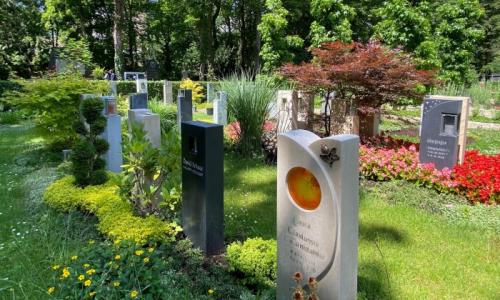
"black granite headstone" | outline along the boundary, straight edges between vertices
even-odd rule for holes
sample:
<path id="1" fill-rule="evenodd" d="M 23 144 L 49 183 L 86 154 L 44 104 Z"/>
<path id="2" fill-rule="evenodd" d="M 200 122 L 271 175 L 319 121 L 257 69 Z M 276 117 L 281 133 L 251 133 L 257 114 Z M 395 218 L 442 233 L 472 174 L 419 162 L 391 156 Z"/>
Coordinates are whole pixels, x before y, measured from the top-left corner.
<path id="1" fill-rule="evenodd" d="M 220 254 L 224 245 L 224 231 L 223 220 L 224 216 L 223 191 L 223 126 L 204 122 L 192 121 L 182 123 L 181 127 L 182 145 L 182 218 L 184 232 L 198 248 L 199 247 L 208 255 Z"/>
<path id="2" fill-rule="evenodd" d="M 148 107 L 148 94 L 146 93 L 138 93 L 134 94 L 131 94 L 129 97 L 129 109 L 147 109 Z"/>
<path id="3" fill-rule="evenodd" d="M 182 89 L 178 91 L 177 103 L 178 113 L 178 123 L 179 127 L 182 122 L 192 121 L 193 119 L 192 96 L 192 90 L 188 89 Z"/>
<path id="4" fill-rule="evenodd" d="M 457 163 L 458 159 L 459 147 L 458 143 L 460 130 L 460 122 L 462 106 L 462 101 L 431 99 L 433 98 L 426 98 L 423 105 L 420 142 L 420 151 L 419 158 L 421 163 L 434 163 L 436 169 L 453 168 Z"/>

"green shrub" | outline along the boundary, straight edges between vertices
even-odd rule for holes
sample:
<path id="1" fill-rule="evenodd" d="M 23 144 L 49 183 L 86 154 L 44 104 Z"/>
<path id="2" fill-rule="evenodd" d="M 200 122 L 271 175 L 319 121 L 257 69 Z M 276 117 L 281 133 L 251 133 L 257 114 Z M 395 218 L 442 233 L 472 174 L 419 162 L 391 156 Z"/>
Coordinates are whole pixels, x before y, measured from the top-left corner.
<path id="1" fill-rule="evenodd" d="M 84 120 L 77 120 L 74 125 L 75 131 L 80 135 L 79 139 L 73 147 L 71 156 L 72 166 L 72 173 L 75 177 L 76 185 L 83 187 L 90 185 L 100 185 L 107 181 L 107 176 L 105 170 L 105 161 L 100 157 L 107 152 L 109 148 L 108 142 L 99 136 L 104 132 L 106 124 L 106 118 L 101 114 L 105 106 L 101 98 L 92 98 L 81 102 L 81 114 Z"/>
<path id="2" fill-rule="evenodd" d="M 159 99 L 163 99 L 163 81 L 148 81 L 148 96 L 152 99 L 154 98 Z M 136 93 L 136 81 L 117 81 L 117 90 L 118 94 L 126 95 Z M 175 103 L 176 101 L 177 95 L 180 88 L 181 81 L 172 81 L 172 85 L 173 99 Z M 201 85 L 204 91 L 205 90 L 208 82 L 202 81 L 195 82 Z M 219 86 L 216 81 L 215 83 L 211 83 L 214 88 Z"/>
<path id="3" fill-rule="evenodd" d="M 127 240 L 142 244 L 150 242 L 169 242 L 174 241 L 177 234 L 182 230 L 175 222 L 171 223 L 165 222 L 154 216 L 149 216 L 144 218 L 134 215 L 133 206 L 128 202 L 121 199 L 117 193 L 117 187 L 111 180 L 103 185 L 85 187 L 81 188 L 74 185 L 75 180 L 73 176 L 66 176 L 61 179 L 54 182 L 47 188 L 44 194 L 44 201 L 50 206 L 56 209 L 67 212 L 79 209 L 96 215 L 99 220 L 98 229 L 100 232 L 114 240 Z"/>
<path id="4" fill-rule="evenodd" d="M 163 135 L 160 149 L 155 149 L 147 138 L 145 133 L 141 124 L 132 124 L 131 132 L 128 136 L 128 140 L 124 146 L 124 157 L 126 162 L 123 166 L 123 179 L 120 185 L 120 194 L 132 203 L 136 212 L 142 216 L 159 213 L 164 196 L 174 197 L 174 194 L 170 193 L 170 189 L 178 186 L 180 182 L 171 186 L 166 192 L 162 188 L 172 177 L 178 178 L 175 173 L 179 173 L 180 166 L 181 148 L 179 136 L 176 130 L 171 130 Z"/>
<path id="5" fill-rule="evenodd" d="M 22 89 L 22 85 L 20 83 L 13 81 L 0 80 L 0 112 L 3 111 L 7 111 L 9 110 L 13 107 L 3 99 L 4 95 L 8 93 L 9 92 L 19 91 Z"/>
<path id="6" fill-rule="evenodd" d="M 105 69 L 99 66 L 96 66 L 92 71 L 92 78 L 96 80 L 101 80 L 103 79 L 106 72 Z"/>
<path id="7" fill-rule="evenodd" d="M 29 116 L 33 116 L 37 126 L 41 132 L 49 142 L 57 148 L 70 148 L 77 139 L 77 135 L 73 128 L 74 120 L 79 119 L 80 94 L 90 93 L 99 94 L 108 92 L 108 84 L 104 81 L 90 81 L 77 77 L 56 77 L 49 79 L 40 79 L 23 82 L 23 89 L 10 94 L 6 101 L 12 105 L 21 108 Z"/>
<path id="8" fill-rule="evenodd" d="M 234 242 L 227 247 L 227 259 L 231 270 L 242 273 L 244 276 L 243 282 L 250 285 L 267 286 L 274 286 L 277 276 L 277 242 L 274 240 L 264 240 L 261 238 L 253 238 L 247 239 L 244 243 L 238 242 Z"/>
<path id="9" fill-rule="evenodd" d="M 475 106 L 483 106 L 487 108 L 491 108 L 493 104 L 500 105 L 500 84 L 488 82 L 484 83 L 480 82 L 477 82 L 468 87 L 462 85 L 448 84 L 436 88 L 431 91 L 433 95 L 434 94 L 452 96 L 467 96 L 471 97 L 472 103 Z"/>
<path id="10" fill-rule="evenodd" d="M 11 111 L 1 112 L 0 110 L 0 124 L 18 124 L 23 119 L 23 115 L 21 112 L 17 111 Z"/>
<path id="11" fill-rule="evenodd" d="M 164 104 L 158 101 L 149 101 L 149 107 L 152 112 L 158 114 L 160 117 L 160 121 L 162 132 L 168 132 L 176 126 L 177 126 L 177 109 L 176 105 L 168 104 Z"/>
<path id="12" fill-rule="evenodd" d="M 246 74 L 239 76 L 234 76 L 221 83 L 221 89 L 227 93 L 228 99 L 228 114 L 230 118 L 236 119 L 239 123 L 241 132 L 237 147 L 243 155 L 248 156 L 261 150 L 261 139 L 263 132 L 264 121 L 268 118 L 270 107 L 270 103 L 274 100 L 277 87 L 274 80 L 266 77 L 262 77 L 253 81 L 250 75 Z"/>

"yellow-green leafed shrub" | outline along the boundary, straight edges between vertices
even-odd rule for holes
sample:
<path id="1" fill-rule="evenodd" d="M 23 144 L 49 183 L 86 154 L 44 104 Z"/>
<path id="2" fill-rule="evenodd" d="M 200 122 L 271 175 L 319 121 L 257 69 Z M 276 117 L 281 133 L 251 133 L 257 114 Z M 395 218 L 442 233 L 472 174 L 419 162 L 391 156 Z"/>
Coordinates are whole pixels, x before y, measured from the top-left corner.
<path id="1" fill-rule="evenodd" d="M 192 90 L 192 101 L 195 103 L 201 103 L 202 99 L 204 99 L 204 95 L 203 93 L 204 89 L 202 85 L 198 83 L 191 80 L 192 79 L 187 78 L 180 83 L 180 88 L 183 89 L 188 89 Z"/>
<path id="2" fill-rule="evenodd" d="M 277 242 L 274 240 L 265 240 L 261 238 L 252 238 L 247 240 L 243 243 L 239 242 L 234 242 L 227 247 L 227 259 L 229 263 L 230 270 L 242 273 L 244 276 L 244 284 L 257 285 L 274 286 L 277 276 Z"/>
<path id="3" fill-rule="evenodd" d="M 85 188 L 80 188 L 74 185 L 74 176 L 67 176 L 52 183 L 46 190 L 44 196 L 45 202 L 50 206 L 63 211 L 72 211 L 77 209 L 81 209 L 95 214 L 99 220 L 98 228 L 100 232 L 108 236 L 114 240 L 125 240 L 134 241 L 138 243 L 155 242 L 166 242 L 173 241 L 178 232 L 182 230 L 177 224 L 165 222 L 154 216 L 149 216 L 145 218 L 134 215 L 133 208 L 131 204 L 121 199 L 116 193 L 117 187 L 110 181 L 102 185 L 96 186 L 89 186 Z"/>

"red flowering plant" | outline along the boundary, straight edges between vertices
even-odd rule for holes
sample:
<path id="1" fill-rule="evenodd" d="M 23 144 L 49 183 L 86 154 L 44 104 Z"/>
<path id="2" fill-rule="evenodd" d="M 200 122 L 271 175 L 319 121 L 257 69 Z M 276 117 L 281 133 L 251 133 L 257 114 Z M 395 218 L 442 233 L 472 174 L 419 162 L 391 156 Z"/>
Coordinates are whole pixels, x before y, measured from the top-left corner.
<path id="1" fill-rule="evenodd" d="M 235 143 L 240 139 L 241 133 L 240 122 L 236 121 L 229 124 L 225 127 L 225 134 L 227 138 L 231 143 Z M 275 123 L 268 120 L 265 120 L 262 128 L 264 133 L 269 132 L 276 130 L 276 125 Z"/>
<path id="2" fill-rule="evenodd" d="M 496 204 L 500 203 L 500 153 L 495 155 L 485 155 L 481 154 L 476 150 L 471 151 L 466 151 L 464 164 L 456 165 L 453 170 L 453 176 L 458 185 L 459 192 L 465 195 L 472 202 L 479 202 L 492 204 Z"/>

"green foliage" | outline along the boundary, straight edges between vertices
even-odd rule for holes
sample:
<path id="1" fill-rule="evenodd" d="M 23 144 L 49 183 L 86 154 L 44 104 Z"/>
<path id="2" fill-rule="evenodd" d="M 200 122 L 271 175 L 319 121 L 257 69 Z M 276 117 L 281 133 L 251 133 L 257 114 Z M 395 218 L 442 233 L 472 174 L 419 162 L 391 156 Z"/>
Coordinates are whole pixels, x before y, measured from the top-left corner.
<path id="1" fill-rule="evenodd" d="M 248 285 L 267 286 L 274 286 L 277 275 L 277 242 L 274 240 L 264 240 L 261 238 L 252 238 L 247 240 L 243 243 L 239 242 L 234 242 L 227 247 L 227 259 L 230 266 L 230 270 L 242 273 L 244 276 L 243 282 Z"/>
<path id="2" fill-rule="evenodd" d="M 238 121 L 240 126 L 240 138 L 237 145 L 239 150 L 243 155 L 248 156 L 257 153 L 261 150 L 261 138 L 263 131 L 262 127 L 269 114 L 270 104 L 274 100 L 277 87 L 273 81 L 268 78 L 258 78 L 253 82 L 249 74 L 243 74 L 239 76 L 234 76 L 222 82 L 221 83 L 221 89 L 228 93 L 228 116 Z"/>
<path id="3" fill-rule="evenodd" d="M 482 106 L 488 108 L 492 108 L 496 105 L 500 104 L 500 84 L 496 83 L 488 82 L 476 82 L 469 86 L 453 84 L 454 83 L 448 83 L 441 86 L 433 88 L 430 93 L 437 95 L 460 96 L 466 96 L 471 97 L 472 103 L 474 107 Z"/>
<path id="4" fill-rule="evenodd" d="M 63 48 L 60 53 L 60 58 L 64 60 L 67 64 L 65 72 L 71 74 L 79 74 L 82 67 L 86 68 L 90 66 L 92 59 L 92 55 L 89 49 L 88 43 L 84 40 L 78 40 L 69 38 L 66 42 Z"/>
<path id="5" fill-rule="evenodd" d="M 3 124 L 16 124 L 20 123 L 23 118 L 23 114 L 21 112 L 17 111 L 8 111 L 4 112 L 0 111 L 0 125 Z"/>
<path id="6" fill-rule="evenodd" d="M 158 114 L 160 117 L 160 124 L 162 132 L 165 133 L 170 131 L 177 126 L 177 106 L 172 104 L 165 104 L 159 101 L 149 101 L 148 105 L 152 112 Z"/>
<path id="7" fill-rule="evenodd" d="M 13 107 L 9 103 L 5 101 L 4 96 L 8 95 L 11 92 L 18 91 L 22 89 L 22 85 L 19 83 L 15 81 L 6 81 L 0 80 L 0 111 L 7 111 L 11 109 Z"/>
<path id="8" fill-rule="evenodd" d="M 104 77 L 106 71 L 105 70 L 105 69 L 99 66 L 96 66 L 92 71 L 92 78 L 96 80 L 102 80 Z"/>
<path id="9" fill-rule="evenodd" d="M 164 197 L 168 200 L 169 208 L 175 212 L 180 195 L 172 189 L 178 188 L 180 181 L 174 180 L 179 178 L 178 174 L 180 166 L 181 149 L 179 136 L 176 130 L 171 130 L 162 135 L 162 144 L 160 149 L 154 148 L 148 140 L 141 124 L 132 124 L 131 132 L 128 136 L 128 142 L 125 143 L 124 152 L 124 157 L 127 163 L 123 165 L 123 177 L 120 187 L 122 196 L 132 203 L 136 212 L 142 216 L 159 213 Z"/>
<path id="10" fill-rule="evenodd" d="M 100 157 L 107 152 L 109 148 L 109 144 L 99 136 L 105 131 L 106 119 L 102 114 L 104 108 L 104 104 L 101 98 L 93 98 L 82 101 L 80 112 L 83 118 L 74 122 L 74 129 L 79 135 L 79 139 L 74 146 L 71 153 L 72 173 L 75 178 L 75 182 L 78 186 L 83 187 L 90 185 L 99 185 L 104 183 L 107 179 L 105 168 L 105 161 Z"/>
<path id="11" fill-rule="evenodd" d="M 287 35 L 287 29 L 288 23 L 287 19 L 289 12 L 284 8 L 281 0 L 266 0 L 265 5 L 267 12 L 262 15 L 261 23 L 258 26 L 258 30 L 261 36 L 262 42 L 260 53 L 260 55 L 263 61 L 262 72 L 270 72 L 281 65 L 285 62 L 290 62 L 293 58 L 293 54 L 291 50 L 299 48 L 303 46 L 303 39 L 296 35 Z"/>
<path id="12" fill-rule="evenodd" d="M 117 187 L 111 180 L 103 185 L 97 186 L 89 186 L 83 189 L 74 185 L 74 176 L 66 176 L 61 179 L 54 182 L 47 188 L 44 194 L 44 200 L 50 206 L 56 209 L 67 212 L 79 209 L 96 215 L 100 222 L 97 227 L 100 232 L 114 240 L 125 240 L 143 244 L 150 242 L 172 242 L 181 229 L 176 223 L 171 223 L 165 222 L 154 216 L 150 216 L 143 218 L 135 215 L 133 206 L 128 202 L 120 198 L 116 193 Z"/>
<path id="13" fill-rule="evenodd" d="M 23 110 L 27 116 L 33 117 L 39 130 L 51 145 L 63 149 L 71 147 L 77 139 L 77 135 L 73 128 L 73 124 L 75 120 L 79 119 L 80 94 L 85 94 L 89 93 L 94 94 L 106 93 L 108 89 L 106 82 L 102 81 L 89 81 L 74 77 L 58 77 L 50 79 L 40 79 L 23 82 L 23 90 L 11 93 L 6 99 L 6 102 Z"/>
<path id="14" fill-rule="evenodd" d="M 311 44 L 312 47 L 317 47 L 323 42 L 339 40 L 345 42 L 350 42 L 352 36 L 351 21 L 356 15 L 355 10 L 341 0 L 311 0 L 311 14 L 314 18 L 314 20 L 311 24 L 310 28 Z"/>

